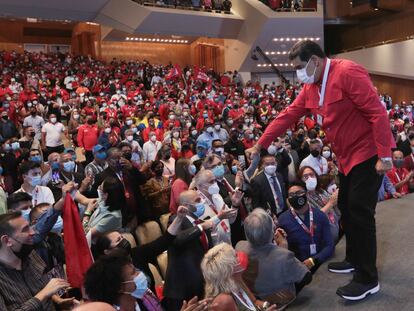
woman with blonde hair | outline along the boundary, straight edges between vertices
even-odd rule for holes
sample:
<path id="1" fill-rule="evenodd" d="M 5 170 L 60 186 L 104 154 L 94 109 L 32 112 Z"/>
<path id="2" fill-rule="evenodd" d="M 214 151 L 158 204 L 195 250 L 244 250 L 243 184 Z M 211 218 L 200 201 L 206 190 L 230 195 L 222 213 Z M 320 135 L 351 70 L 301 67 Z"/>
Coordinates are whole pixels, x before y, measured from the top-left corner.
<path id="1" fill-rule="evenodd" d="M 277 306 L 266 303 L 260 306 L 247 288 L 237 276 L 243 269 L 235 250 L 228 243 L 220 243 L 208 251 L 205 255 L 201 264 L 202 271 L 205 281 L 205 297 L 213 299 L 209 310 L 214 311 L 239 311 L 260 310 L 275 311 Z"/>

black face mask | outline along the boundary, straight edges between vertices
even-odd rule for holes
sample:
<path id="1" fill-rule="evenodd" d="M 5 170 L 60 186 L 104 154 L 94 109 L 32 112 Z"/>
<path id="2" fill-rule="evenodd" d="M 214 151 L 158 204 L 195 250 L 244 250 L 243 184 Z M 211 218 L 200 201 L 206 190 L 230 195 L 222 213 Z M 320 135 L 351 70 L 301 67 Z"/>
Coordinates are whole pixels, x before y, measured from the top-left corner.
<path id="1" fill-rule="evenodd" d="M 232 136 L 231 134 L 231 138 L 234 142 L 235 141 L 238 139 L 238 134 L 233 134 Z"/>
<path id="2" fill-rule="evenodd" d="M 298 140 L 301 141 L 304 139 L 304 134 L 298 134 L 297 137 Z"/>
<path id="3" fill-rule="evenodd" d="M 318 150 L 313 150 L 310 152 L 313 157 L 318 157 L 320 155 L 320 151 Z"/>
<path id="4" fill-rule="evenodd" d="M 163 172 L 163 168 L 158 169 L 154 170 L 155 175 L 158 176 L 162 176 Z"/>
<path id="5" fill-rule="evenodd" d="M 36 116 L 37 112 L 36 111 L 32 111 L 31 114 L 32 116 Z"/>
<path id="6" fill-rule="evenodd" d="M 34 132 L 30 132 L 29 136 L 31 137 L 35 137 L 36 133 Z"/>
<path id="7" fill-rule="evenodd" d="M 23 259 L 27 258 L 30 253 L 32 252 L 34 246 L 26 244 L 22 244 L 20 251 L 16 252 L 13 251 L 13 252 L 18 258 Z"/>
<path id="8" fill-rule="evenodd" d="M 87 123 L 90 125 L 93 125 L 94 124 L 94 120 L 92 119 L 88 119 Z"/>
<path id="9" fill-rule="evenodd" d="M 130 254 L 131 249 L 131 245 L 129 241 L 125 239 L 122 239 L 116 247 L 117 248 L 121 249 L 125 251 L 129 254 Z"/>
<path id="10" fill-rule="evenodd" d="M 130 161 L 132 157 L 132 153 L 128 152 L 124 152 L 126 153 L 123 153 L 123 157 L 128 160 Z"/>
<path id="11" fill-rule="evenodd" d="M 8 120 L 8 116 L 2 116 L 3 121 L 4 120 Z"/>
<path id="12" fill-rule="evenodd" d="M 295 196 L 288 197 L 288 200 L 291 206 L 296 210 L 298 210 L 304 207 L 305 206 L 307 202 L 307 197 L 305 192 L 304 194 Z"/>
<path id="13" fill-rule="evenodd" d="M 170 159 L 171 156 L 171 152 L 165 152 L 164 157 L 166 160 Z"/>

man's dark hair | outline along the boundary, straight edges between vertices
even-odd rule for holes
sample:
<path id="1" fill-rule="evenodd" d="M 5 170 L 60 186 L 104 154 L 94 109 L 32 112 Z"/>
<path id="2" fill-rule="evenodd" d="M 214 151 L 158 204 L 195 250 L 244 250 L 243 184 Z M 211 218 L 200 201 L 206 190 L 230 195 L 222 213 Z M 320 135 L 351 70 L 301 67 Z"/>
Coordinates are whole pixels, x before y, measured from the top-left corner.
<path id="1" fill-rule="evenodd" d="M 15 219 L 21 216 L 21 212 L 19 211 L 15 212 L 9 212 L 5 214 L 0 215 L 0 237 L 4 235 L 8 235 L 8 236 L 12 235 L 15 231 L 15 227 L 14 229 L 10 224 L 10 221 Z M 2 246 L 0 240 L 0 247 Z"/>
<path id="2" fill-rule="evenodd" d="M 316 43 L 312 41 L 308 40 L 304 41 L 300 41 L 295 44 L 291 49 L 289 53 L 289 59 L 292 60 L 298 57 L 299 57 L 301 61 L 308 62 L 311 57 L 311 56 L 315 55 L 321 58 L 325 58 L 327 56 L 326 55 L 320 46 Z"/>
<path id="3" fill-rule="evenodd" d="M 111 147 L 107 152 L 107 157 L 110 158 L 115 154 L 113 153 L 120 152 L 120 149 L 116 147 Z"/>
<path id="4" fill-rule="evenodd" d="M 120 142 L 117 146 L 117 147 L 120 151 L 123 147 L 128 147 L 132 149 L 132 145 L 128 142 Z"/>
<path id="5" fill-rule="evenodd" d="M 37 168 L 41 168 L 40 163 L 38 163 L 30 161 L 26 161 L 22 163 L 19 168 L 19 172 L 20 176 L 25 175 L 31 170 Z"/>
<path id="6" fill-rule="evenodd" d="M 17 204 L 21 202 L 32 201 L 32 196 L 29 194 L 25 192 L 21 191 L 22 192 L 16 192 L 11 194 L 7 199 L 7 206 L 8 210 L 13 210 L 15 209 Z"/>
<path id="7" fill-rule="evenodd" d="M 119 298 L 123 280 L 122 273 L 125 266 L 131 263 L 130 257 L 118 254 L 101 256 L 89 269 L 86 273 L 84 284 L 85 290 L 89 298 L 94 301 L 105 302 L 114 305 L 119 305 Z"/>
<path id="8" fill-rule="evenodd" d="M 289 189 L 295 186 L 301 187 L 302 188 L 306 191 L 307 191 L 306 184 L 303 182 L 299 180 L 298 180 L 291 182 L 288 187 L 287 189 L 289 192 Z"/>

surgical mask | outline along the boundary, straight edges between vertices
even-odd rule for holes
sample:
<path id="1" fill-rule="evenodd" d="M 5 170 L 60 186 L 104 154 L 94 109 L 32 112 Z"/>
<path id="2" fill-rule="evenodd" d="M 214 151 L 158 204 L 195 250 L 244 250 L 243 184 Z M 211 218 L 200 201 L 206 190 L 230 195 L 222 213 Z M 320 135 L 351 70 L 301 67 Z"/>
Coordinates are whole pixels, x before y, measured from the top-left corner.
<path id="1" fill-rule="evenodd" d="M 74 114 L 73 117 L 75 120 L 78 120 L 80 116 L 79 114 Z"/>
<path id="2" fill-rule="evenodd" d="M 200 217 L 204 214 L 205 210 L 205 206 L 203 202 L 201 202 L 194 205 L 194 206 L 196 210 L 192 213 L 198 218 Z"/>
<path id="3" fill-rule="evenodd" d="M 105 160 L 107 156 L 105 152 L 99 152 L 97 153 L 96 153 L 95 157 L 100 160 Z"/>
<path id="4" fill-rule="evenodd" d="M 128 125 L 132 125 L 133 121 L 131 120 L 127 120 L 126 123 Z"/>
<path id="5" fill-rule="evenodd" d="M 129 294 L 133 297 L 139 299 L 143 298 L 148 289 L 148 281 L 145 275 L 141 272 L 132 280 L 134 281 L 127 281 L 122 283 L 128 283 L 132 282 L 135 283 L 136 288 L 135 289 L 133 292 L 127 293 L 129 292 L 124 292 L 125 294 Z"/>
<path id="6" fill-rule="evenodd" d="M 316 65 L 313 74 L 310 76 L 308 76 L 307 72 L 307 68 L 310 62 L 310 58 L 309 60 L 304 68 L 296 70 L 296 73 L 299 80 L 306 84 L 311 84 L 315 82 Z"/>
<path id="7" fill-rule="evenodd" d="M 133 140 L 133 136 L 132 135 L 128 135 L 127 137 L 126 135 L 126 139 L 129 141 L 132 141 Z"/>
<path id="8" fill-rule="evenodd" d="M 216 131 L 217 129 L 217 131 L 220 130 L 221 126 L 222 125 L 216 124 L 214 127 Z"/>
<path id="9" fill-rule="evenodd" d="M 314 191 L 316 189 L 317 183 L 317 178 L 315 177 L 310 177 L 304 182 L 306 183 L 306 187 L 308 191 Z"/>
<path id="10" fill-rule="evenodd" d="M 57 118 L 52 118 L 50 119 L 51 123 L 56 123 L 57 122 Z"/>
<path id="11" fill-rule="evenodd" d="M 220 148 L 215 148 L 214 151 L 217 155 L 221 155 L 220 156 L 224 154 L 224 148 L 222 147 L 218 147 Z"/>
<path id="12" fill-rule="evenodd" d="M 270 145 L 267 150 L 270 155 L 275 155 L 277 153 L 277 149 L 276 146 L 272 145 Z"/>
<path id="13" fill-rule="evenodd" d="M 293 136 L 292 135 L 292 132 L 293 131 L 289 130 L 286 132 L 289 137 Z"/>
<path id="14" fill-rule="evenodd" d="M 208 114 L 203 114 L 203 118 L 206 118 L 204 119 L 208 118 Z"/>
<path id="15" fill-rule="evenodd" d="M 212 133 L 213 132 L 213 128 L 211 127 L 209 127 L 205 130 L 209 133 Z"/>
<path id="16" fill-rule="evenodd" d="M 186 125 L 187 128 L 190 128 L 192 124 L 191 122 L 187 122 Z"/>
<path id="17" fill-rule="evenodd" d="M 41 163 L 42 160 L 40 155 L 35 155 L 37 156 L 32 156 L 30 157 L 30 161 L 37 163 Z"/>
<path id="18" fill-rule="evenodd" d="M 233 174 L 237 174 L 238 170 L 238 169 L 237 165 L 233 165 L 231 169 L 231 170 Z"/>
<path id="19" fill-rule="evenodd" d="M 193 175 L 195 175 L 197 170 L 195 165 L 191 164 L 192 165 L 189 165 L 188 169 L 190 174 Z"/>
<path id="20" fill-rule="evenodd" d="M 174 138 L 179 138 L 179 132 L 174 132 L 173 135 Z"/>
<path id="21" fill-rule="evenodd" d="M 217 166 L 212 170 L 212 171 L 215 177 L 217 178 L 221 178 L 223 177 L 225 172 L 224 167 L 222 164 Z"/>
<path id="22" fill-rule="evenodd" d="M 75 162 L 71 161 L 67 161 L 69 162 L 64 162 L 63 164 L 63 168 L 66 172 L 70 173 L 74 171 L 75 166 Z"/>
<path id="23" fill-rule="evenodd" d="M 23 218 L 29 222 L 30 222 L 30 218 L 29 215 L 31 211 L 31 210 L 32 209 L 28 208 L 24 210 L 21 210 L 21 214 Z"/>
<path id="24" fill-rule="evenodd" d="M 0 166 L 0 175 L 2 175 L 4 171 L 3 167 Z"/>
<path id="25" fill-rule="evenodd" d="M 105 134 L 106 132 L 107 134 L 111 133 L 111 128 L 105 128 L 104 132 L 105 130 Z"/>
<path id="26" fill-rule="evenodd" d="M 288 200 L 293 209 L 297 210 L 300 209 L 306 205 L 307 201 L 307 196 L 305 192 L 304 194 L 290 197 L 288 197 Z"/>
<path id="27" fill-rule="evenodd" d="M 35 187 L 41 184 L 41 176 L 39 175 L 35 175 L 37 176 L 32 176 L 31 179 L 30 183 L 32 187 Z"/>
<path id="28" fill-rule="evenodd" d="M 220 190 L 219 187 L 216 182 L 215 183 L 209 186 L 208 189 L 208 193 L 212 195 L 217 194 L 218 194 Z"/>
<path id="29" fill-rule="evenodd" d="M 273 175 L 275 174 L 277 169 L 277 165 L 267 165 L 269 166 L 265 166 L 264 169 L 265 173 L 269 175 Z"/>
<path id="30" fill-rule="evenodd" d="M 59 169 L 59 163 L 57 162 L 52 162 L 51 166 L 52 170 L 56 170 Z"/>
<path id="31" fill-rule="evenodd" d="M 154 135 L 150 137 L 150 140 L 153 142 L 157 141 L 156 140 L 156 135 L 155 137 Z"/>
<path id="32" fill-rule="evenodd" d="M 191 132 L 192 136 L 196 136 L 198 133 L 198 131 L 196 130 L 194 130 Z"/>
<path id="33" fill-rule="evenodd" d="M 329 151 L 323 151 L 322 154 L 323 157 L 327 159 L 330 158 L 331 154 L 331 152 Z"/>
<path id="34" fill-rule="evenodd" d="M 21 147 L 20 146 L 19 142 L 13 142 L 11 145 L 12 150 L 17 150 Z"/>
<path id="35" fill-rule="evenodd" d="M 201 150 L 197 151 L 197 154 L 199 158 L 204 158 L 206 155 L 206 151 L 204 150 Z"/>
<path id="36" fill-rule="evenodd" d="M 404 163 L 404 159 L 395 159 L 397 160 L 393 160 L 393 163 L 396 168 L 400 168 L 402 167 Z"/>
<path id="37" fill-rule="evenodd" d="M 248 134 L 248 137 L 251 141 L 254 137 L 254 134 Z"/>
<path id="38" fill-rule="evenodd" d="M 227 123 L 229 126 L 233 125 L 233 120 L 228 120 Z"/>

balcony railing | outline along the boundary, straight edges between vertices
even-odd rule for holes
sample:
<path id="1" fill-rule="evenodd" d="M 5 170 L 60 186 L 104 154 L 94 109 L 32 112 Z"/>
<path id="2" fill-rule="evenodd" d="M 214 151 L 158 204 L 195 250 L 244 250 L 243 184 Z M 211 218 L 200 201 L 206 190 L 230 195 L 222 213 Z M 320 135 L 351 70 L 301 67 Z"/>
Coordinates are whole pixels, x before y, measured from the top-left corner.
<path id="1" fill-rule="evenodd" d="M 222 6 L 223 1 L 216 1 L 212 0 L 208 3 L 211 3 L 211 8 L 209 5 L 205 5 L 204 1 L 198 1 L 200 6 L 194 6 L 192 1 L 188 0 L 166 0 L 162 1 L 158 0 L 132 0 L 135 2 L 145 6 L 155 7 L 160 8 L 164 8 L 185 10 L 192 11 L 213 13 L 224 14 L 232 14 L 230 8 Z"/>
<path id="2" fill-rule="evenodd" d="M 316 12 L 317 10 L 317 1 L 309 0 L 258 0 L 263 3 L 269 7 L 274 11 L 279 12 Z"/>

